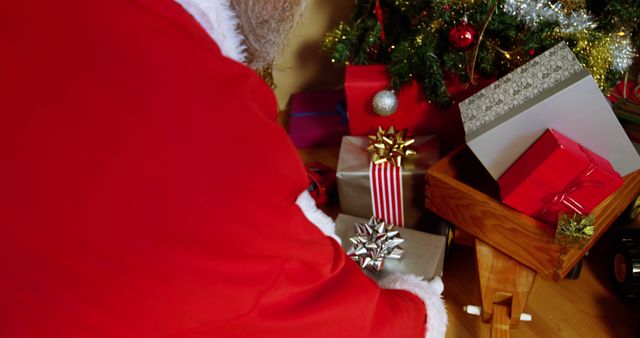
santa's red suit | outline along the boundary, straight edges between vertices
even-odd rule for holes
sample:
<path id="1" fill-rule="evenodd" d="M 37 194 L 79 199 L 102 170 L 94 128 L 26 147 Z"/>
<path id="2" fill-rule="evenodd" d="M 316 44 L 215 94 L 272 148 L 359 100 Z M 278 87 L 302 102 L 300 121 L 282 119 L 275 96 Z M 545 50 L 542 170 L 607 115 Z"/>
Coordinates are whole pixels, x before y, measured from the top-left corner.
<path id="1" fill-rule="evenodd" d="M 302 163 L 283 129 L 275 122 L 277 106 L 271 91 L 255 73 L 234 59 L 243 55 L 221 50 L 219 19 L 198 1 L 146 0 L 39 1 L 23 0 L 0 3 L 0 285 L 0 337 L 31 337 L 444 337 L 446 318 L 439 279 L 428 283 L 415 276 L 397 275 L 377 284 L 362 273 L 357 264 L 346 258 L 338 242 L 331 236 L 331 222 L 316 211 L 304 189 L 308 183 Z M 213 1 L 215 11 L 229 11 L 223 1 Z M 323 232 L 310 219 L 322 224 Z"/>

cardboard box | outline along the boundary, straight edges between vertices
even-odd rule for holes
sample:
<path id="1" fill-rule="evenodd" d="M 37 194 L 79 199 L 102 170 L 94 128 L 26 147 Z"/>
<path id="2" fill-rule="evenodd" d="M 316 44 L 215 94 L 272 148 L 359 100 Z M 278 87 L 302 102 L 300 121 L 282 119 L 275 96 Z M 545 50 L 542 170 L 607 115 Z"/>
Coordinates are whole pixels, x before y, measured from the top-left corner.
<path id="1" fill-rule="evenodd" d="M 429 280 L 436 276 L 441 276 L 443 269 L 446 241 L 445 237 L 418 231 L 406 228 L 398 228 L 400 236 L 406 240 L 400 245 L 405 251 L 402 258 L 398 259 L 385 259 L 383 270 L 376 273 L 365 270 L 368 275 L 375 279 L 381 279 L 392 273 L 399 273 L 419 275 Z M 339 214 L 336 219 L 336 233 L 341 238 L 343 248 L 345 252 L 352 246 L 349 238 L 355 236 L 354 224 L 357 222 L 366 222 L 369 218 L 360 218 L 343 214 Z"/>
<path id="2" fill-rule="evenodd" d="M 517 158 L 548 128 L 552 128 L 608 160 L 616 171 L 624 176 L 640 168 L 640 158 L 611 109 L 610 105 L 589 73 L 583 68 L 564 42 L 553 47 L 459 104 L 466 135 L 466 142 L 469 147 L 487 169 L 494 179 L 498 179 Z"/>

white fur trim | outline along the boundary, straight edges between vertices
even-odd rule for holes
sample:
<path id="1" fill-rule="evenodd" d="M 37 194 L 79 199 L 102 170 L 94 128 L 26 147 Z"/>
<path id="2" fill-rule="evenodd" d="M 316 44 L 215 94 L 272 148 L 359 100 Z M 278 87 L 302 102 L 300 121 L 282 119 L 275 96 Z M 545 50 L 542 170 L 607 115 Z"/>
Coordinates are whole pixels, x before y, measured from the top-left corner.
<path id="1" fill-rule="evenodd" d="M 229 0 L 174 0 L 178 3 L 196 19 L 208 34 L 218 45 L 221 50 L 222 54 L 236 61 L 244 63 L 246 56 L 246 48 L 244 44 L 242 35 L 239 31 L 238 27 L 239 23 L 234 11 L 230 6 Z"/>
<path id="2" fill-rule="evenodd" d="M 402 289 L 410 292 L 418 296 L 425 304 L 427 314 L 426 333 L 425 338 L 444 338 L 448 321 L 448 318 L 444 302 L 441 296 L 444 286 L 440 278 L 435 276 L 430 282 L 425 281 L 420 277 L 409 274 L 393 274 L 379 281 L 380 286 L 387 289 Z"/>
<path id="3" fill-rule="evenodd" d="M 333 238 L 341 244 L 341 239 L 336 235 L 335 230 L 335 224 L 332 219 L 319 209 L 317 207 L 315 201 L 311 196 L 308 191 L 304 190 L 297 198 L 296 203 L 300 208 L 307 219 L 318 227 L 325 235 Z"/>

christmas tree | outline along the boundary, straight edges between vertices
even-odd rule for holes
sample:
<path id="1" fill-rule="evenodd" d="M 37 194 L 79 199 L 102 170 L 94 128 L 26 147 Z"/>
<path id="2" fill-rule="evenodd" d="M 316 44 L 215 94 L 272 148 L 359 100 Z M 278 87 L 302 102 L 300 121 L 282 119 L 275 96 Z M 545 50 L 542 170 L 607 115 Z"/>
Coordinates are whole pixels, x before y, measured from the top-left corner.
<path id="1" fill-rule="evenodd" d="M 457 75 L 462 82 L 473 85 L 477 77 L 500 77 L 561 41 L 565 41 L 580 61 L 591 73 L 603 90 L 609 89 L 631 65 L 639 46 L 640 0 L 563 0 L 555 1 L 533 0 L 368 0 L 356 1 L 351 23 L 341 23 L 325 37 L 323 48 L 329 52 L 334 63 L 343 64 L 386 64 L 392 90 L 398 90 L 403 84 L 416 80 L 422 84 L 428 100 L 444 106 L 451 104 L 444 78 L 445 72 Z"/>

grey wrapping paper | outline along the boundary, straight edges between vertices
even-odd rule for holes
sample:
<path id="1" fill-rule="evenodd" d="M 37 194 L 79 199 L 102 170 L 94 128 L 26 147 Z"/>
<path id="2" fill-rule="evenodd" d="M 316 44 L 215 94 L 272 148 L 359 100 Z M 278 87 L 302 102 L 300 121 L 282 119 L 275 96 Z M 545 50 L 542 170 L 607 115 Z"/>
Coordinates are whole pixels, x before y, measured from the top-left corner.
<path id="1" fill-rule="evenodd" d="M 436 276 L 441 276 L 443 268 L 446 243 L 445 237 L 406 228 L 399 228 L 400 236 L 406 240 L 400 245 L 405 251 L 403 257 L 399 259 L 385 259 L 383 270 L 376 273 L 364 270 L 368 275 L 377 280 L 385 277 L 392 273 L 399 273 L 419 275 L 429 280 Z M 365 222 L 369 218 L 361 218 L 343 214 L 339 214 L 336 219 L 336 233 L 341 238 L 343 248 L 346 252 L 351 245 L 349 238 L 355 236 L 354 225 L 357 222 Z"/>
<path id="2" fill-rule="evenodd" d="M 336 176 L 341 212 L 358 217 L 369 218 L 373 214 L 370 188 L 369 171 L 370 156 L 366 149 L 369 143 L 367 137 L 355 136 L 344 136 L 341 144 Z M 426 170 L 439 159 L 440 151 L 440 145 L 437 137 L 433 135 L 416 137 L 416 146 L 418 153 L 414 160 L 405 162 L 402 175 L 404 214 L 405 226 L 415 227 L 426 212 L 424 207 L 425 197 L 424 191 L 426 182 L 425 177 Z"/>

